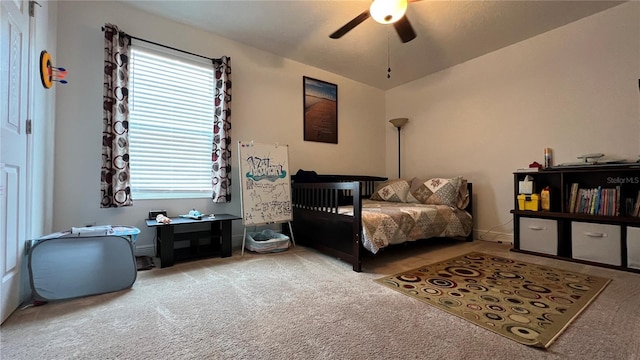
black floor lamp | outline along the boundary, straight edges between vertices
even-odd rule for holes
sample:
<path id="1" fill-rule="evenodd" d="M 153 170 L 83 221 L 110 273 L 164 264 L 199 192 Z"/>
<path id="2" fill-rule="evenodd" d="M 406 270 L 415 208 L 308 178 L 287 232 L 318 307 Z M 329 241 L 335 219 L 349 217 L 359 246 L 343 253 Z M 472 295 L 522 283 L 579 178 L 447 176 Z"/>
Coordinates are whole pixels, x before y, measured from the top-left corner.
<path id="1" fill-rule="evenodd" d="M 389 121 L 391 123 L 397 128 L 398 132 L 398 178 L 400 178 L 401 174 L 401 155 L 400 150 L 401 146 L 400 137 L 400 131 L 403 126 L 408 122 L 408 118 L 396 118 Z"/>

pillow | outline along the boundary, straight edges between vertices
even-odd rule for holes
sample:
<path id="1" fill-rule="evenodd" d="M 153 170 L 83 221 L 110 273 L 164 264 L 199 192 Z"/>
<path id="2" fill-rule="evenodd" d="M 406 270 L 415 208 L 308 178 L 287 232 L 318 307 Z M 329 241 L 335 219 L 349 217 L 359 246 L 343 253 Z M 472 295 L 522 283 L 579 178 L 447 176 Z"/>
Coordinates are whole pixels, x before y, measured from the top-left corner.
<path id="1" fill-rule="evenodd" d="M 432 178 L 425 181 L 419 180 L 413 183 L 410 190 L 412 196 L 420 203 L 434 205 L 446 205 L 452 207 L 457 207 L 460 188 L 463 181 L 462 177 L 448 178 Z"/>
<path id="2" fill-rule="evenodd" d="M 382 183 L 376 187 L 376 189 L 370 198 L 372 200 L 382 201 L 399 202 L 406 202 L 410 187 L 409 182 L 405 179 L 394 179 L 392 180 L 388 180 Z"/>
<path id="3" fill-rule="evenodd" d="M 408 191 L 406 202 L 409 203 L 419 203 L 421 202 L 417 200 L 413 194 L 413 190 L 421 185 L 424 181 L 416 177 L 415 177 L 411 179 L 410 184 L 409 193 Z"/>
<path id="4" fill-rule="evenodd" d="M 457 198 L 456 202 L 456 206 L 460 209 L 464 210 L 468 205 L 470 200 L 469 197 L 468 187 L 468 183 L 466 179 L 462 179 Z"/>

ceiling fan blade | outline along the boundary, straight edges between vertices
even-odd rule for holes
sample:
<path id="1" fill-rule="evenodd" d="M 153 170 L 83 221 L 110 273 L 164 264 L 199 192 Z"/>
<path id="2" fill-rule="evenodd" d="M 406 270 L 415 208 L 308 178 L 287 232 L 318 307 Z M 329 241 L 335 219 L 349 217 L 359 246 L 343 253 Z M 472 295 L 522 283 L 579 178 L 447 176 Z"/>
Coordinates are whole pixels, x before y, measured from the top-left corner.
<path id="1" fill-rule="evenodd" d="M 393 24 L 397 32 L 403 43 L 406 43 L 416 38 L 416 34 L 406 15 L 399 20 Z"/>
<path id="2" fill-rule="evenodd" d="M 364 21 L 370 17 L 369 9 L 367 9 L 359 15 L 330 35 L 330 38 L 337 39 L 343 36 L 348 32 Z"/>

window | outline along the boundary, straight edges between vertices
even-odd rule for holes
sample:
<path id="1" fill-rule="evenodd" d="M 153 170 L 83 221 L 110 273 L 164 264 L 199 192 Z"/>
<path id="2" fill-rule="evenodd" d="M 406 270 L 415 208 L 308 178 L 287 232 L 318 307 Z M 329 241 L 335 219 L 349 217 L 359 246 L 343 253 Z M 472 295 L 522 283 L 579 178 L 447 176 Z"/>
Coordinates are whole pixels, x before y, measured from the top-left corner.
<path id="1" fill-rule="evenodd" d="M 130 80 L 129 109 L 130 113 L 129 136 L 132 198 L 137 199 L 196 198 L 212 197 L 212 154 L 214 110 L 214 79 L 213 66 L 209 60 L 139 42 L 133 42 L 130 66 Z"/>

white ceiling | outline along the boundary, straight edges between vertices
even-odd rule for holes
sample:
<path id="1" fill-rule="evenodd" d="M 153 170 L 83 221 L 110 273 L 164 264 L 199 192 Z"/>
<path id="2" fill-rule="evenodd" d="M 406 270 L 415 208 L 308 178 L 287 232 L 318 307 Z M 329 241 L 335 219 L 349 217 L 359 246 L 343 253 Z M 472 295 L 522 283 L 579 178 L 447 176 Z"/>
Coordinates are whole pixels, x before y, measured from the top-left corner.
<path id="1" fill-rule="evenodd" d="M 381 89 L 386 90 L 537 35 L 617 5 L 622 1 L 554 1 L 550 0 L 490 1 L 440 1 L 424 0 L 409 3 L 407 16 L 418 36 L 413 41 L 402 44 L 392 25 L 380 25 L 370 18 L 339 39 L 330 39 L 329 35 L 368 8 L 370 1 L 310 1 L 306 0 L 268 1 L 222 1 L 206 0 L 190 1 L 120 0 L 144 11 L 197 27 L 230 39 L 277 55 L 332 72 Z M 388 58 L 391 66 L 391 79 L 386 78 Z"/>

